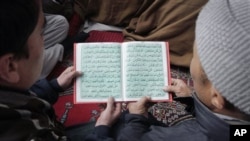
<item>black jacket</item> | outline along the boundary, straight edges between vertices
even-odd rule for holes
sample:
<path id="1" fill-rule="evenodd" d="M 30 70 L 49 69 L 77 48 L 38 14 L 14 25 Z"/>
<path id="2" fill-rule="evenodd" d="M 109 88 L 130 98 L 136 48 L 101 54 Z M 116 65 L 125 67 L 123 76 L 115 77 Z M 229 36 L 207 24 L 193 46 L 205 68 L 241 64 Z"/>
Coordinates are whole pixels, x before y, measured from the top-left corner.
<path id="1" fill-rule="evenodd" d="M 46 79 L 43 79 L 39 80 L 34 84 L 32 86 L 29 90 L 30 93 L 35 95 L 45 100 L 51 104 L 53 105 L 58 99 L 59 92 L 62 92 L 63 90 L 59 85 L 56 79 L 54 79 L 50 81 L 49 81 Z"/>

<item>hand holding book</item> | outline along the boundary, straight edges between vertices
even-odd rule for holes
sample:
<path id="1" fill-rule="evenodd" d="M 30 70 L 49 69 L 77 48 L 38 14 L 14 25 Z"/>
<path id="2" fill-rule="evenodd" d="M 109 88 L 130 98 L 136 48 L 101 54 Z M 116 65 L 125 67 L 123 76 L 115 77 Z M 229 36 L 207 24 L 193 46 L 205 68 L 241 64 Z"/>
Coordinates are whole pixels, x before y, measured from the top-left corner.
<path id="1" fill-rule="evenodd" d="M 85 76 L 77 78 L 75 85 L 75 103 L 90 102 L 106 102 L 108 97 L 113 96 L 116 101 L 135 101 L 144 96 L 150 96 L 154 102 L 154 100 L 171 100 L 171 96 L 163 91 L 162 88 L 164 85 L 168 85 L 170 79 L 169 66 L 169 50 L 167 42 L 146 42 L 132 41 L 134 42 L 114 43 L 79 43 L 75 44 L 74 55 L 75 56 L 74 61 L 77 71 L 83 71 Z"/>

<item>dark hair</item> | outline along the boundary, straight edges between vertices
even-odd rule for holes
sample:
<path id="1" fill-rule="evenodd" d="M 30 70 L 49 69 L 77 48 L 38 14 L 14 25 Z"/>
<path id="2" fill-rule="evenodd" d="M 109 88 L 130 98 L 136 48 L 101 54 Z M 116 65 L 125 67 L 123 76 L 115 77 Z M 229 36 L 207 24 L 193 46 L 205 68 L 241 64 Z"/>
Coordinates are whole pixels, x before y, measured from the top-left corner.
<path id="1" fill-rule="evenodd" d="M 39 5 L 38 0 L 3 0 L 5 1 L 1 1 L 0 8 L 0 57 L 5 54 L 9 53 L 13 53 L 16 59 L 22 58 L 25 57 L 29 57 L 29 54 L 27 45 L 26 45 L 28 38 L 35 28 L 38 21 L 39 13 Z"/>

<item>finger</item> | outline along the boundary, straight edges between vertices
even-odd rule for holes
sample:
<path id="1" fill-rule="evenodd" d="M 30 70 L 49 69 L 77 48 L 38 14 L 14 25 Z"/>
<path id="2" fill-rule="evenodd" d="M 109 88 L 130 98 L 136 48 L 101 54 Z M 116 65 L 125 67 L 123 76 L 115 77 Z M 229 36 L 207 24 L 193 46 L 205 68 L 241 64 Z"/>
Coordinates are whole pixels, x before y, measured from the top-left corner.
<path id="1" fill-rule="evenodd" d="M 175 78 L 171 78 L 171 83 L 173 83 L 177 80 Z"/>
<path id="2" fill-rule="evenodd" d="M 64 74 L 62 75 L 66 75 L 71 72 L 71 67 L 66 68 L 64 71 L 63 71 L 61 75 Z"/>
<path id="3" fill-rule="evenodd" d="M 83 72 L 77 71 L 72 71 L 72 73 L 73 77 L 77 77 L 83 75 Z"/>
<path id="4" fill-rule="evenodd" d="M 137 103 L 135 102 L 129 102 L 127 105 L 127 109 L 131 109 L 129 108 L 132 107 Z"/>
<path id="5" fill-rule="evenodd" d="M 108 100 L 106 110 L 107 110 L 111 111 L 114 105 L 114 98 L 113 97 L 109 97 Z"/>
<path id="6" fill-rule="evenodd" d="M 118 117 L 121 113 L 122 107 L 122 103 L 118 102 L 120 103 L 116 103 L 114 114 L 115 117 Z"/>
<path id="7" fill-rule="evenodd" d="M 166 92 L 176 92 L 176 88 L 177 90 L 176 86 L 166 86 L 162 89 Z"/>
<path id="8" fill-rule="evenodd" d="M 67 69 L 70 71 L 74 70 L 74 66 L 69 66 Z"/>
<path id="9" fill-rule="evenodd" d="M 64 72 L 67 73 L 68 73 L 74 70 L 74 67 L 72 66 L 68 67 L 67 67 Z"/>
<path id="10" fill-rule="evenodd" d="M 121 111 L 122 107 L 122 103 L 118 102 L 120 103 L 116 103 L 116 110 Z"/>
<path id="11" fill-rule="evenodd" d="M 66 74 L 68 78 L 68 79 L 72 79 L 79 76 L 83 75 L 83 73 L 78 71 L 74 71 L 74 70 Z"/>
<path id="12" fill-rule="evenodd" d="M 150 101 L 151 98 L 146 96 L 143 97 L 137 102 L 138 106 L 141 105 L 143 106 L 147 104 L 146 103 Z"/>
<path id="13" fill-rule="evenodd" d="M 67 68 L 68 73 L 75 71 L 76 71 L 74 66 L 71 66 Z"/>
<path id="14" fill-rule="evenodd" d="M 172 78 L 171 85 L 177 85 L 179 81 L 179 79 Z"/>

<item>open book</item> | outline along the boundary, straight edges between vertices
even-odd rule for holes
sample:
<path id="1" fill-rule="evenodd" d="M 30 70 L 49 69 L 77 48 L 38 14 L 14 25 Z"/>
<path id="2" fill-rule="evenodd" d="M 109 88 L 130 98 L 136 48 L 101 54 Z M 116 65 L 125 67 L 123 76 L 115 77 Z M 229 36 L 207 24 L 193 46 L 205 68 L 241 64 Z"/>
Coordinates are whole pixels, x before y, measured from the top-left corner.
<path id="1" fill-rule="evenodd" d="M 123 43 L 113 42 L 81 43 L 76 43 L 74 46 L 74 64 L 76 71 L 83 71 L 83 76 L 77 78 L 74 84 L 74 103 L 106 102 L 109 96 L 113 96 L 116 101 L 136 101 L 144 96 L 150 96 L 153 101 L 171 101 L 172 99 L 171 95 L 163 91 L 163 87 L 169 83 L 170 79 L 169 47 L 168 42 L 146 41 L 132 41 Z"/>

